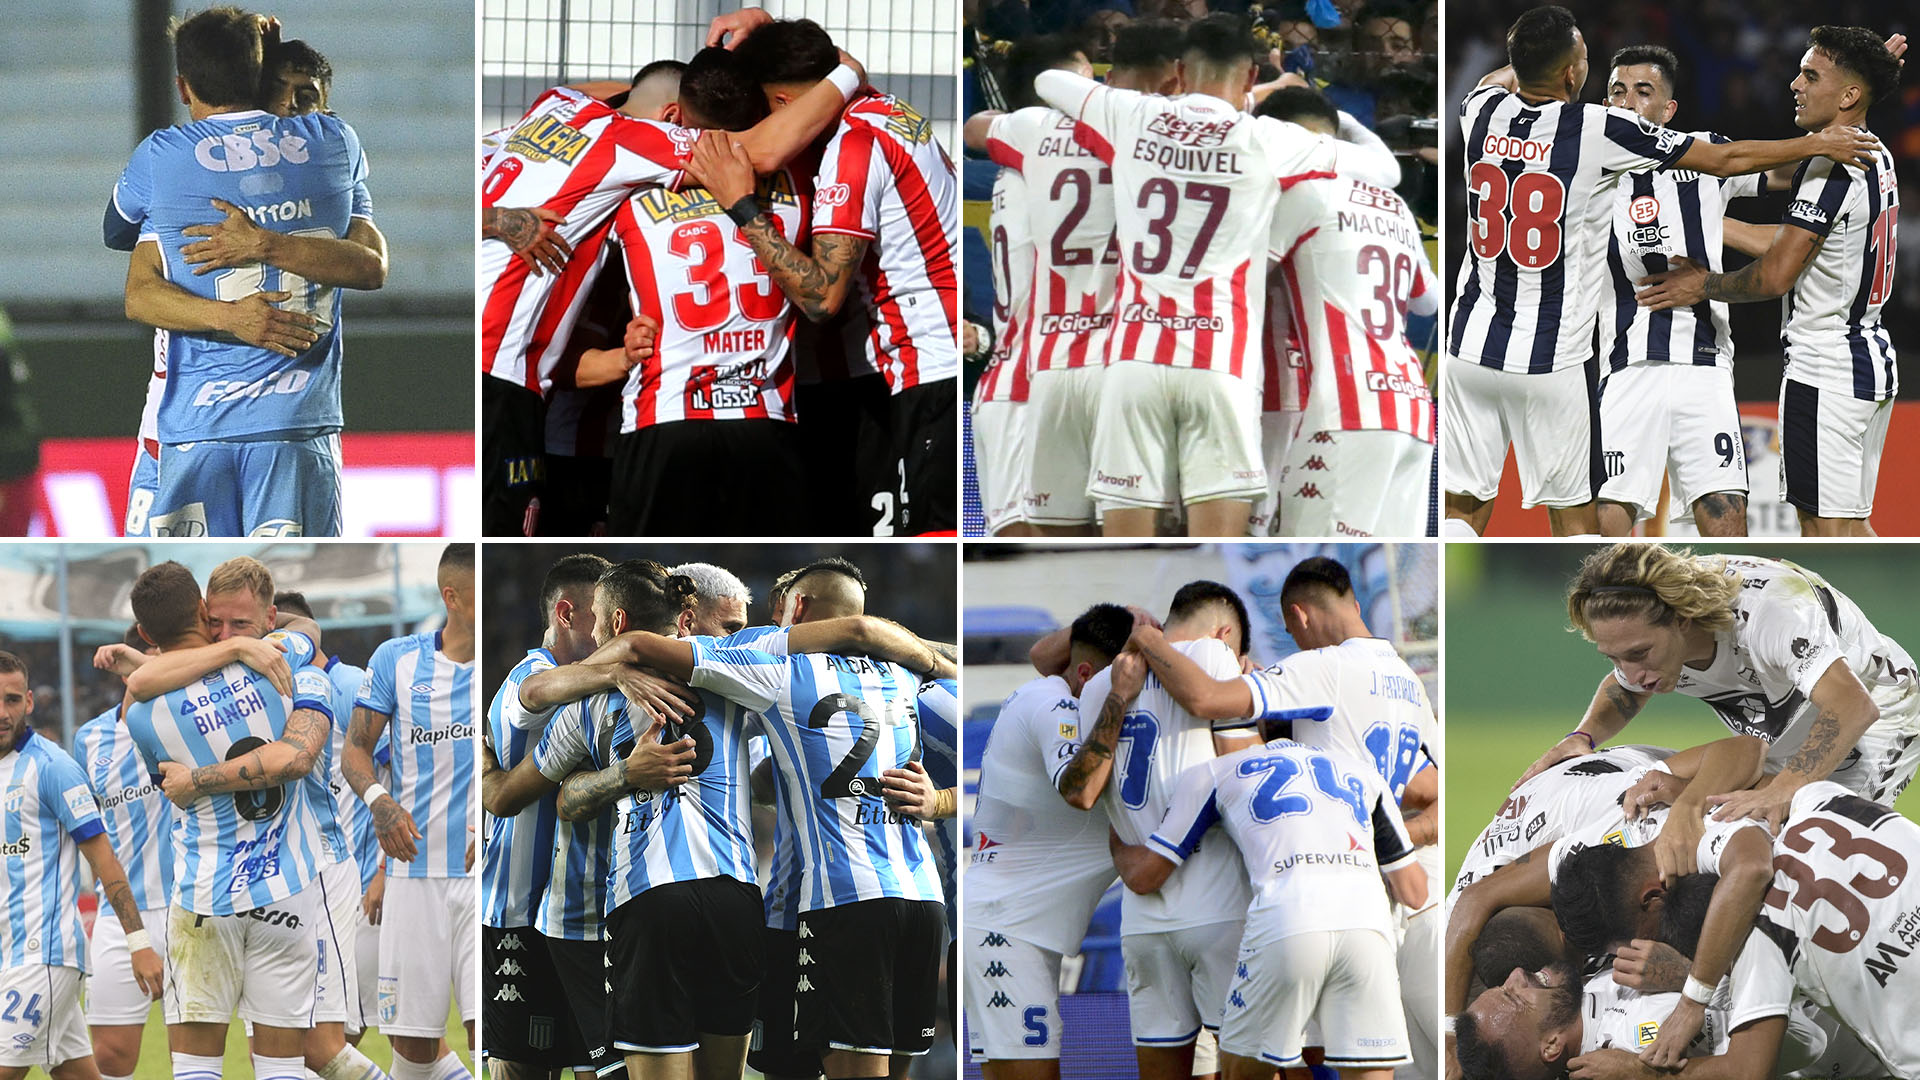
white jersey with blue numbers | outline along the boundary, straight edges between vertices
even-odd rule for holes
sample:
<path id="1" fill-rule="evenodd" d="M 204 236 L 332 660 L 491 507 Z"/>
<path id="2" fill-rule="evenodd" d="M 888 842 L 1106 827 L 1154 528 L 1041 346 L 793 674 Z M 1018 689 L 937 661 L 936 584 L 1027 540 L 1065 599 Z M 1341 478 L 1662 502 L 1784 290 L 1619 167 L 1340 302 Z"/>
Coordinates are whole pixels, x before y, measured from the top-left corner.
<path id="1" fill-rule="evenodd" d="M 333 655 L 325 669 L 334 689 L 333 698 L 336 721 L 333 726 L 331 742 L 332 763 L 331 780 L 336 798 L 336 807 L 349 851 L 359 866 L 363 893 L 380 869 L 383 857 L 369 807 L 353 793 L 341 770 L 346 732 L 358 692 L 366 677 L 366 669 L 342 662 Z M 384 767 L 389 745 L 389 733 L 383 732 L 375 750 L 376 774 Z"/>
<path id="2" fill-rule="evenodd" d="M 1211 723 L 1191 716 L 1149 671 L 1138 697 L 1125 715 L 1116 745 L 1113 768 L 1099 803 L 1123 842 L 1142 845 L 1164 817 L 1179 778 L 1189 769 L 1216 757 Z M 1217 831 L 1187 859 L 1187 865 L 1154 894 L 1122 893 L 1122 935 L 1156 933 L 1243 920 L 1251 895 L 1237 854 L 1225 831 Z M 1240 674 L 1239 660 L 1225 644 L 1212 637 L 1169 643 L 1216 679 L 1232 679 Z M 1082 732 L 1096 723 L 1112 685 L 1111 668 L 1096 673 L 1082 688 L 1079 711 Z"/>
<path id="3" fill-rule="evenodd" d="M 164 908 L 170 903 L 173 870 L 172 825 L 175 809 L 138 755 L 131 733 L 120 722 L 118 705 L 84 724 L 75 732 L 72 749 L 93 791 L 112 846 L 126 874 L 136 908 L 144 911 Z M 105 894 L 95 882 L 105 911 Z"/>
<path id="4" fill-rule="evenodd" d="M 1657 311 L 1637 304 L 1635 281 L 1673 269 L 1670 259 L 1682 256 L 1716 274 L 1723 269 L 1723 238 L 1728 199 L 1767 194 L 1764 172 L 1725 178 L 1684 170 L 1631 173 L 1614 186 L 1607 251 L 1607 288 L 1602 295 L 1599 322 L 1603 371 L 1618 371 L 1631 364 L 1674 364 L 1731 367 L 1734 355 L 1727 303 L 1707 300 L 1689 307 Z M 1716 133 L 1694 132 L 1693 139 L 1721 143 L 1731 141 Z"/>
<path id="5" fill-rule="evenodd" d="M 173 827 L 175 904 L 200 915 L 234 915 L 292 897 L 317 877 L 324 863 L 322 828 L 307 782 L 298 781 L 272 788 L 204 796 L 176 814 Z M 195 767 L 219 764 L 281 737 L 293 710 L 310 709 L 332 718 L 331 687 L 323 672 L 310 666 L 295 669 L 295 698 L 283 698 L 265 677 L 236 662 L 155 699 L 130 705 L 125 721 L 152 776 L 164 760 Z"/>
<path id="6" fill-rule="evenodd" d="M 530 925 L 533 910 L 548 887 L 557 814 L 555 793 L 548 792 L 513 817 L 499 818 L 483 813 L 483 853 L 482 924 L 502 928 Z M 530 710 L 521 703 L 520 686 L 528 677 L 556 666 L 555 658 L 545 647 L 530 651 L 512 668 L 491 701 L 487 716 L 488 737 L 500 768 L 510 770 L 525 758 L 544 731 L 555 709 Z"/>
<path id="7" fill-rule="evenodd" d="M 943 896 L 935 863 L 918 820 L 886 809 L 879 780 L 882 770 L 901 767 L 922 756 L 915 702 L 919 680 L 900 665 L 862 657 L 810 654 L 783 657 L 752 649 L 721 649 L 708 639 L 694 639 L 693 686 L 719 694 L 763 718 L 777 784 L 785 786 L 794 813 L 803 876 L 796 907 L 804 912 L 886 897 L 941 903 Z"/>
<path id="8" fill-rule="evenodd" d="M 1375 930 L 1393 940 L 1394 930 L 1382 873 L 1413 864 L 1414 851 L 1393 798 L 1375 772 L 1361 762 L 1282 739 L 1215 758 L 1183 773 L 1164 820 L 1148 841 L 1152 850 L 1178 863 L 1188 858 L 1210 826 L 1221 823 L 1232 837 L 1253 892 L 1243 948 L 1302 933 L 1356 929 Z M 1178 868 L 1170 882 L 1186 871 Z"/>
<path id="9" fill-rule="evenodd" d="M 924 749 L 923 764 L 935 789 L 957 788 L 958 784 L 957 762 L 960 707 L 957 695 L 957 679 L 936 679 L 922 684 L 916 697 Z M 949 931 L 953 931 L 958 912 L 956 903 L 958 836 L 958 816 L 933 821 L 932 840 L 948 910 Z"/>
<path id="10" fill-rule="evenodd" d="M 473 662 L 455 662 L 441 651 L 441 633 L 434 631 L 385 641 L 373 654 L 356 705 L 390 717 L 391 753 L 389 793 L 409 813 L 421 834 L 413 861 L 388 860 L 387 871 L 392 876 L 423 878 L 468 877 L 465 862 L 472 821 L 471 783 L 476 769 L 474 738 L 478 717 L 472 690 Z"/>
<path id="11" fill-rule="evenodd" d="M 613 806 L 613 829 L 605 905 L 609 912 L 644 892 L 660 885 L 724 876 L 750 884 L 756 883 L 747 741 L 757 722 L 746 710 L 711 693 L 701 693 L 703 716 L 688 722 L 705 724 L 714 746 L 707 766 L 685 784 L 665 792 L 641 791 L 626 793 Z M 582 766 L 603 769 L 629 755 L 650 721 L 643 712 L 636 717 L 625 698 L 616 691 L 606 691 L 561 708 L 534 751 L 535 765 L 548 779 L 561 780 Z"/>
<path id="12" fill-rule="evenodd" d="M 1292 721 L 1292 740 L 1313 748 L 1336 752 L 1372 765 L 1397 802 L 1416 773 L 1432 765 L 1437 727 L 1424 685 L 1385 638 L 1356 637 L 1334 646 L 1298 652 L 1263 670 L 1241 677 L 1253 694 L 1256 719 Z"/>
<path id="13" fill-rule="evenodd" d="M 347 124 L 324 112 L 285 119 L 259 111 L 220 114 L 152 133 L 136 148 L 112 195 L 119 217 L 140 226 L 140 240 L 160 245 L 168 279 L 200 297 L 233 302 L 260 291 L 287 291 L 294 295 L 281 306 L 316 318 L 321 337 L 299 357 L 287 358 L 223 335 L 170 332 L 165 335 L 166 384 L 157 422 L 162 444 L 261 438 L 302 438 L 338 431 L 342 425 L 340 397 L 340 291 L 266 264 L 252 264 L 196 276 L 182 258 L 186 227 L 217 223 L 223 215 L 209 204 L 216 197 L 240 206 L 256 225 L 286 234 L 330 238 L 344 237 L 354 216 L 371 217 L 363 183 L 368 169 L 358 136 Z"/>
<path id="14" fill-rule="evenodd" d="M 62 748 L 28 730 L 9 752 L 0 755 L 0 870 L 5 886 L 0 902 L 6 918 L 0 922 L 0 969 L 41 965 L 88 970 L 87 942 L 78 906 L 81 883 L 81 857 L 76 845 L 106 831 L 83 771 Z"/>

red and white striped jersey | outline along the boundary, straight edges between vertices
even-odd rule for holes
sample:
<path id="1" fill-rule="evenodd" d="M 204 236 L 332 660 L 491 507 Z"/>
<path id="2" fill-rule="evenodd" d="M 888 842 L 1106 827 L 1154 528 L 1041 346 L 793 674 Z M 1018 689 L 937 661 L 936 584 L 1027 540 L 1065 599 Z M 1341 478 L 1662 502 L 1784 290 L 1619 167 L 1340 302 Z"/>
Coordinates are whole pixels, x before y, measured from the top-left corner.
<path id="1" fill-rule="evenodd" d="M 1075 122 L 1057 109 L 1037 105 L 995 117 L 988 131 L 988 155 L 1001 166 L 1019 170 L 1033 196 L 1024 207 L 1036 245 L 1035 287 L 1032 318 L 1026 324 L 1032 370 L 1039 371 L 1104 364 L 1111 330 L 1117 316 L 1116 295 L 1120 258 L 1114 234 L 1115 211 L 1111 168 L 1073 137 Z"/>
<path id="2" fill-rule="evenodd" d="M 815 186 L 813 231 L 866 237 L 870 243 L 847 307 L 853 310 L 842 334 L 852 374 L 883 373 L 893 393 L 958 375 L 958 182 L 953 164 L 935 138 L 932 123 L 900 99 L 868 89 L 851 100 L 823 153 Z"/>
<path id="3" fill-rule="evenodd" d="M 1292 319 L 1284 264 L 1276 262 L 1269 267 L 1267 279 L 1267 331 L 1262 337 L 1263 378 L 1262 413 L 1300 411 L 1308 393 L 1309 368 Z"/>
<path id="4" fill-rule="evenodd" d="M 1432 442 L 1434 405 L 1417 356 L 1404 335 L 1407 309 L 1424 314 L 1436 311 L 1436 286 L 1423 248 L 1420 228 L 1403 201 L 1391 191 L 1345 177 L 1313 179 L 1296 185 L 1282 197 L 1272 225 L 1272 246 L 1289 283 L 1291 318 L 1306 349 L 1310 374 L 1302 430 L 1395 430 Z"/>
<path id="5" fill-rule="evenodd" d="M 662 325 L 654 354 L 630 371 L 623 391 L 621 431 L 681 420 L 795 419 L 791 405 L 794 370 L 791 348 L 792 306 L 721 205 L 702 187 L 677 192 L 652 186 L 634 193 L 615 213 L 614 233 L 627 265 L 633 311 L 655 317 Z M 806 193 L 787 170 L 760 179 L 758 194 L 767 215 L 786 238 L 803 247 L 807 242 Z"/>
<path id="6" fill-rule="evenodd" d="M 1030 383 L 1028 321 L 1034 308 L 1034 290 L 1037 274 L 1035 244 L 1028 223 L 1029 188 L 1023 176 L 1012 168 L 1002 167 L 994 184 L 989 222 L 994 298 L 992 316 L 996 343 L 987 368 L 976 386 L 976 401 L 981 403 L 997 401 L 1026 402 Z"/>
<path id="7" fill-rule="evenodd" d="M 571 245 L 575 255 L 561 275 L 538 275 L 503 242 L 486 238 L 480 247 L 481 279 L 487 283 L 482 315 L 482 371 L 545 394 L 549 387 L 603 249 L 595 239 L 632 188 L 645 185 L 675 186 L 695 142 L 695 131 L 626 116 L 585 94 L 562 87 L 543 95 L 493 156 L 481 184 L 482 206 L 546 207 L 567 216 L 555 229 Z"/>

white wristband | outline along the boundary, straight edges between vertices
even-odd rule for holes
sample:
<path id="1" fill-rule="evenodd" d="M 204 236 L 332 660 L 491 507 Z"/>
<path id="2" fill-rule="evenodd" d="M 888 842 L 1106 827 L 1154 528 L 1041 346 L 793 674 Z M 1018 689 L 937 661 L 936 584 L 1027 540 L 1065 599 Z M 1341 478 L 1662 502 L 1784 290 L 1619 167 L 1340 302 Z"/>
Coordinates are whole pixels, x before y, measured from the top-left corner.
<path id="1" fill-rule="evenodd" d="M 1705 1005 L 1711 1001 L 1714 989 L 1696 978 L 1689 975 L 1685 982 L 1682 993 L 1688 999 L 1698 1004 Z"/>
<path id="2" fill-rule="evenodd" d="M 143 928 L 126 932 L 124 936 L 126 947 L 129 953 L 151 948 L 150 935 L 149 931 Z"/>
<path id="3" fill-rule="evenodd" d="M 1455 1035 L 1456 1027 L 1456 1017 L 1452 1015 L 1443 1016 L 1443 1032 L 1448 1035 Z"/>
<path id="4" fill-rule="evenodd" d="M 384 786 L 376 782 L 368 787 L 362 797 L 363 803 L 370 807 L 382 796 L 390 796 Z"/>
<path id="5" fill-rule="evenodd" d="M 841 91 L 843 100 L 850 100 L 860 88 L 862 81 L 855 69 L 847 65 L 843 64 L 836 67 L 826 79 Z"/>

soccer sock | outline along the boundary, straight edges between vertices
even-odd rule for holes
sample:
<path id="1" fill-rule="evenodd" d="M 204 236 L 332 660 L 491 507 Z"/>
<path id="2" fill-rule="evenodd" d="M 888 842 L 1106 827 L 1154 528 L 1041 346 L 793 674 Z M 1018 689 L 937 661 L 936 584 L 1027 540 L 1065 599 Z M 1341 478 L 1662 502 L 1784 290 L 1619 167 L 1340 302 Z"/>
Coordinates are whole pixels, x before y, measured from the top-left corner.
<path id="1" fill-rule="evenodd" d="M 218 1080 L 222 1077 L 223 1061 L 222 1057 L 204 1057 L 173 1052 L 171 1058 L 175 1080 Z"/>
<path id="2" fill-rule="evenodd" d="M 1465 519 L 1446 517 L 1442 519 L 1440 532 L 1441 538 L 1457 538 L 1476 539 L 1480 536 Z"/>
<path id="3" fill-rule="evenodd" d="M 264 1056 L 256 1053 L 251 1056 L 256 1080 L 304 1080 L 306 1071 L 303 1057 L 276 1058 Z"/>
<path id="4" fill-rule="evenodd" d="M 472 1075 L 454 1052 L 450 1051 L 431 1065 L 431 1080 L 471 1080 Z"/>
<path id="5" fill-rule="evenodd" d="M 390 1080 L 387 1074 L 352 1045 L 347 1045 L 318 1072 L 322 1080 Z"/>
<path id="6" fill-rule="evenodd" d="M 102 1072 L 101 1074 L 101 1080 L 132 1080 L 131 1076 L 116 1076 Z"/>
<path id="7" fill-rule="evenodd" d="M 393 1059 L 391 1070 L 392 1080 L 433 1080 L 437 1073 L 439 1062 L 417 1063 L 403 1057 L 396 1052 Z"/>
<path id="8" fill-rule="evenodd" d="M 1340 1073 L 1335 1069 L 1324 1064 L 1309 1065 L 1311 1080 L 1339 1080 Z"/>

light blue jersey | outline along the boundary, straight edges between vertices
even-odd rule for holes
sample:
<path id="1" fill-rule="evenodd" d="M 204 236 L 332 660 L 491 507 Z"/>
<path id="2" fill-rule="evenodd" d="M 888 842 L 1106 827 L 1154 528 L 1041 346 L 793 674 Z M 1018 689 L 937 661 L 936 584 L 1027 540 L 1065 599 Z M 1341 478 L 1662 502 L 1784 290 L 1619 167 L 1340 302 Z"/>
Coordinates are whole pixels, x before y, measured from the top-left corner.
<path id="1" fill-rule="evenodd" d="M 135 906 L 144 911 L 168 907 L 173 883 L 172 824 L 175 808 L 140 759 L 131 734 L 120 721 L 118 705 L 79 727 L 74 736 L 73 749 L 94 793 L 113 848 L 128 878 Z M 96 882 L 103 910 L 107 910 L 105 894 Z"/>
<path id="2" fill-rule="evenodd" d="M 614 836 L 605 904 L 609 912 L 656 885 L 726 876 L 753 885 L 755 877 L 747 740 L 758 723 L 746 710 L 713 694 L 702 693 L 703 716 L 689 723 L 705 724 L 714 746 L 709 764 L 685 785 L 663 793 L 641 791 L 628 793 L 614 804 Z M 535 764 L 547 778 L 561 780 L 583 765 L 602 770 L 631 753 L 637 740 L 632 713 L 624 696 L 612 690 L 563 707 L 549 726 L 534 754 Z M 694 638 L 695 643 L 713 643 L 713 638 Z M 641 732 L 648 722 L 641 714 Z"/>
<path id="3" fill-rule="evenodd" d="M 151 517 L 159 489 L 159 473 L 158 458 L 150 453 L 144 440 L 137 444 L 135 462 L 130 476 L 128 504 L 123 524 L 123 534 L 128 537 L 145 537 L 151 535 Z"/>
<path id="4" fill-rule="evenodd" d="M 416 856 L 409 862 L 389 858 L 387 868 L 389 875 L 422 878 L 467 877 L 466 858 L 473 820 L 471 782 L 477 767 L 473 742 L 479 719 L 472 687 L 474 663 L 453 661 L 441 651 L 441 634 L 437 631 L 388 640 L 377 647 L 355 705 L 390 717 L 392 743 L 390 795 L 409 813 L 421 833 Z"/>
<path id="5" fill-rule="evenodd" d="M 884 897 L 943 902 L 938 875 L 919 821 L 886 809 L 878 774 L 920 758 L 921 748 L 915 704 L 918 679 L 898 665 L 862 657 L 815 654 L 781 657 L 751 649 L 720 649 L 709 640 L 695 638 L 693 683 L 762 716 L 778 783 L 786 787 L 796 815 L 797 843 L 804 872 L 797 907 L 803 912 Z"/>
<path id="6" fill-rule="evenodd" d="M 159 243 L 169 279 L 199 296 L 231 302 L 260 291 L 288 291 L 294 296 L 282 306 L 313 316 L 319 323 L 320 339 L 298 358 L 288 358 L 217 335 L 177 333 L 166 334 L 166 387 L 158 415 L 159 441 L 164 445 L 248 439 L 302 439 L 340 430 L 340 293 L 274 267 L 256 264 L 195 276 L 180 252 L 193 241 L 182 230 L 222 220 L 211 200 L 218 197 L 243 208 L 255 224 L 285 234 L 343 238 L 353 216 L 371 216 L 360 185 L 368 171 L 357 134 L 342 121 L 323 112 L 285 119 L 256 110 L 221 114 L 151 133 L 135 150 L 113 192 L 114 209 L 125 222 L 140 224 L 140 240 Z M 169 464 L 162 453 L 163 478 Z"/>
<path id="7" fill-rule="evenodd" d="M 331 656 L 325 669 L 334 690 L 333 697 L 336 721 L 331 738 L 332 768 L 329 772 L 341 825 L 345 833 L 347 846 L 359 867 L 363 894 L 380 868 L 383 858 L 369 808 L 352 791 L 341 770 L 346 732 L 358 692 L 366 677 L 365 669 L 340 661 L 337 656 Z M 390 736 L 383 731 L 375 750 L 376 765 L 384 764 Z"/>
<path id="8" fill-rule="evenodd" d="M 321 807 L 316 807 L 309 778 L 276 787 L 204 796 L 175 815 L 172 838 L 174 853 L 174 904 L 201 915 L 235 915 L 294 896 L 317 877 L 326 860 Z M 153 700 L 132 704 L 125 721 L 150 775 L 159 775 L 159 762 L 171 761 L 193 767 L 219 764 L 281 737 L 293 710 L 310 708 L 332 719 L 331 686 L 323 672 L 309 665 L 294 669 L 294 699 L 283 698 L 265 677 L 236 662 Z"/>
<path id="9" fill-rule="evenodd" d="M 557 821 L 556 794 L 549 791 L 516 815 L 506 818 L 483 815 L 485 838 L 483 854 L 482 925 L 505 928 L 531 925 L 533 911 L 547 889 L 553 861 L 555 825 Z M 499 766 L 508 771 L 524 759 L 546 730 L 555 710 L 529 710 L 521 703 L 520 686 L 529 677 L 558 665 L 546 647 L 530 651 L 509 673 L 490 703 L 487 720 L 489 738 Z"/>
<path id="10" fill-rule="evenodd" d="M 10 752 L 0 755 L 0 875 L 4 875 L 4 922 L 0 922 L 0 969 L 41 965 L 89 970 L 87 943 L 77 904 L 81 890 L 81 857 L 76 845 L 106 831 L 83 771 L 61 747 L 28 730 Z"/>
<path id="11" fill-rule="evenodd" d="M 348 859 L 353 854 L 343 827 L 342 801 L 353 801 L 350 791 L 338 777 L 339 751 L 335 745 L 352 714 L 341 714 L 331 677 L 326 682 L 330 715 L 339 718 L 332 726 L 330 736 L 313 768 L 300 782 L 306 787 L 309 800 L 320 823 L 323 849 L 322 866 L 328 866 Z M 266 640 L 283 644 L 289 665 L 296 670 L 312 665 L 324 678 L 326 671 L 314 665 L 319 649 L 306 634 L 287 630 L 277 630 L 267 635 Z"/>
<path id="12" fill-rule="evenodd" d="M 934 786 L 938 789 L 954 788 L 959 783 L 957 770 L 959 711 L 956 679 L 939 679 L 925 682 L 919 687 L 916 704 L 925 751 L 923 763 Z M 956 902 L 958 838 L 958 815 L 934 822 L 933 847 L 941 878 L 947 908 L 950 933 L 956 930 L 957 906 Z"/>
<path id="13" fill-rule="evenodd" d="M 800 910 L 791 900 L 799 894 L 803 871 L 795 841 L 797 827 L 785 785 L 774 784 L 774 822 L 773 851 L 768 874 L 762 884 L 764 910 L 768 927 L 791 932 L 797 930 Z M 724 648 L 748 647 L 777 656 L 788 656 L 788 627 L 760 626 L 746 628 L 721 640 L 717 645 Z"/>

